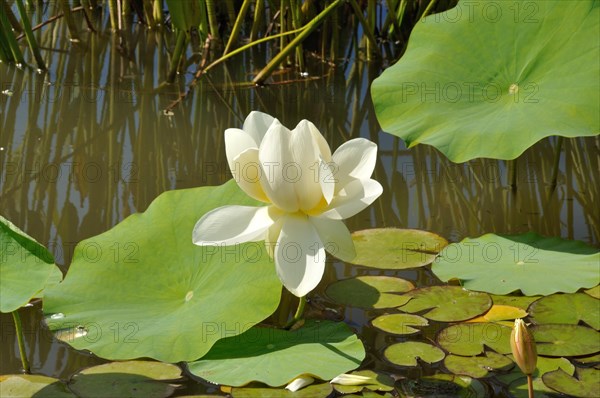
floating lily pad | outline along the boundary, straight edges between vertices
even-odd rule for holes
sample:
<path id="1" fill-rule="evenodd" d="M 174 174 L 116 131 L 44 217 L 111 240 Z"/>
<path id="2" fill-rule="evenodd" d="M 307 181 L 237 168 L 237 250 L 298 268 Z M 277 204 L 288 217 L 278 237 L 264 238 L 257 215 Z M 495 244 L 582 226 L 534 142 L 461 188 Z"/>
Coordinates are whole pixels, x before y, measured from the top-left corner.
<path id="1" fill-rule="evenodd" d="M 590 289 L 583 291 L 587 294 L 597 299 L 600 299 L 600 285 L 598 285 Z"/>
<path id="2" fill-rule="evenodd" d="M 230 247 L 200 247 L 193 244 L 191 234 L 196 221 L 207 211 L 226 204 L 252 205 L 256 203 L 238 188 L 233 180 L 219 187 L 207 187 L 166 192 L 153 201 L 145 213 L 131 216 L 107 232 L 79 243 L 67 276 L 62 283 L 46 292 L 43 305 L 50 329 L 61 334 L 65 331 L 78 330 L 67 342 L 77 349 L 86 349 L 103 358 L 122 359 L 148 357 L 168 362 L 197 359 L 207 353 L 215 342 L 224 337 L 242 333 L 274 312 L 280 300 L 281 284 L 263 244 L 254 242 Z"/>
<path id="3" fill-rule="evenodd" d="M 476 378 L 481 378 L 487 376 L 490 370 L 499 370 L 503 371 L 511 368 L 515 365 L 512 360 L 505 356 L 494 352 L 485 352 L 483 356 L 472 356 L 468 357 L 455 355 L 448 355 L 444 360 L 444 366 L 452 373 L 460 375 L 465 375 Z"/>
<path id="4" fill-rule="evenodd" d="M 365 308 L 384 308 L 397 307 L 406 303 L 410 298 L 400 294 L 414 289 L 414 285 L 410 282 L 400 278 L 385 276 L 360 276 L 355 278 L 351 278 L 339 281 L 332 284 L 327 288 L 326 293 L 332 300 L 340 304 L 354 307 Z"/>
<path id="5" fill-rule="evenodd" d="M 466 322 L 499 322 L 508 320 L 512 320 L 525 317 L 528 313 L 523 309 L 516 307 L 504 305 L 498 305 L 494 304 L 486 313 L 478 317 L 469 320 Z"/>
<path id="6" fill-rule="evenodd" d="M 556 393 L 545 385 L 542 381 L 542 375 L 557 369 L 561 369 L 571 375 L 574 373 L 574 366 L 565 358 L 550 358 L 538 356 L 537 367 L 533 374 L 533 385 L 536 398 L 556 397 Z M 511 372 L 507 374 L 499 375 L 498 379 L 508 386 L 511 395 L 517 398 L 528 398 L 528 392 L 527 379 L 516 365 Z"/>
<path id="7" fill-rule="evenodd" d="M 592 368 L 578 368 L 575 372 L 575 377 L 571 376 L 560 369 L 547 373 L 542 376 L 545 385 L 561 393 L 575 397 L 594 398 L 600 397 L 600 370 Z"/>
<path id="8" fill-rule="evenodd" d="M 600 393 L 600 370 L 592 368 L 577 368 L 574 377 L 566 373 L 560 369 L 544 374 L 542 377 L 544 384 L 552 389 L 564 394 L 571 396 L 589 398 L 597 398 Z"/>
<path id="9" fill-rule="evenodd" d="M 428 363 L 433 363 L 441 361 L 445 357 L 445 353 L 437 347 L 423 342 L 408 341 L 394 344 L 385 349 L 384 355 L 387 360 L 394 364 L 402 366 L 418 366 L 417 358 Z"/>
<path id="10" fill-rule="evenodd" d="M 434 375 L 423 377 L 419 379 L 408 379 L 402 380 L 401 385 L 402 391 L 406 396 L 425 397 L 429 397 L 433 398 L 440 397 L 475 398 L 486 398 L 486 389 L 482 383 L 477 380 L 467 376 L 453 375 L 451 374 L 439 373 Z"/>
<path id="11" fill-rule="evenodd" d="M 233 388 L 231 393 L 233 398 L 267 398 L 265 397 L 274 398 L 305 398 L 326 397 L 330 395 L 332 391 L 332 386 L 328 383 L 317 384 L 308 386 L 295 392 L 290 391 L 282 388 L 278 389 L 274 388 L 249 388 L 244 387 L 240 388 Z"/>
<path id="12" fill-rule="evenodd" d="M 394 390 L 395 379 L 385 374 L 376 372 L 369 370 L 361 370 L 353 372 L 349 374 L 370 377 L 371 381 L 358 385 L 348 385 L 332 384 L 333 388 L 338 392 L 342 394 L 350 394 L 359 392 L 364 389 L 372 391 L 390 391 Z"/>
<path id="13" fill-rule="evenodd" d="M 364 358 L 365 352 L 362 343 L 345 323 L 307 321 L 303 327 L 294 331 L 256 327 L 239 336 L 225 338 L 216 343 L 209 353 L 198 361 L 188 363 L 188 369 L 193 374 L 214 383 L 235 386 L 242 386 L 254 381 L 262 382 L 270 386 L 281 386 L 288 383 L 300 375 L 308 374 L 314 377 L 327 380 L 358 367 Z"/>
<path id="14" fill-rule="evenodd" d="M 512 328 L 495 323 L 463 323 L 447 327 L 440 332 L 437 337 L 437 341 L 440 346 L 450 353 L 465 356 L 474 356 L 484 353 L 484 347 L 488 347 L 500 354 L 506 354 L 511 352 L 509 340 Z"/>
<path id="15" fill-rule="evenodd" d="M 21 230 L 5 218 L 0 215 L 0 245 L 2 249 L 0 255 L 0 312 L 8 313 L 16 310 L 30 301 L 34 296 L 39 295 L 49 281 L 61 274 L 59 269 L 54 264 L 53 256 L 46 248 Z"/>
<path id="16" fill-rule="evenodd" d="M 432 263 L 439 251 L 449 244 L 447 240 L 433 233 L 421 230 L 388 228 L 381 228 L 377 229 L 369 229 L 355 232 L 351 235 L 355 245 L 356 257 L 351 261 L 354 264 L 381 269 L 403 269 L 420 267 Z"/>
<path id="17" fill-rule="evenodd" d="M 600 353 L 593 355 L 584 357 L 580 357 L 574 358 L 575 361 L 582 364 L 600 364 Z"/>
<path id="18" fill-rule="evenodd" d="M 596 330 L 600 329 L 600 300 L 583 293 L 576 294 L 557 294 L 542 298 L 533 303 L 529 308 L 530 314 L 534 323 L 541 324 L 545 323 L 570 324 L 577 325 L 581 320 Z"/>
<path id="19" fill-rule="evenodd" d="M 581 356 L 593 354 L 600 351 L 600 333 L 588 327 L 575 325 L 549 324 L 535 325 L 530 329 L 536 342 L 537 352 L 540 355 L 559 357 L 560 356 Z"/>
<path id="20" fill-rule="evenodd" d="M 7 398 L 20 398 L 24 397 L 49 398 L 73 398 L 77 396 L 70 392 L 66 385 L 59 380 L 54 378 L 38 375 L 0 375 L 0 397 Z"/>
<path id="21" fill-rule="evenodd" d="M 372 93 L 375 110 L 383 130 L 400 137 L 411 147 L 420 143 L 434 146 L 454 162 L 463 162 L 476 158 L 514 159 L 540 139 L 553 135 L 569 137 L 598 135 L 600 128 L 599 104 L 600 78 L 596 38 L 600 35 L 598 7 L 594 0 L 576 1 L 566 10 L 562 1 L 530 1 L 519 6 L 509 1 L 500 1 L 477 8 L 468 2 L 459 2 L 455 9 L 429 16 L 414 27 L 404 56 L 372 83 Z"/>
<path id="22" fill-rule="evenodd" d="M 469 291 L 457 286 L 432 286 L 413 290 L 403 295 L 411 299 L 408 303 L 399 308 L 403 312 L 414 313 L 429 310 L 421 315 L 432 320 L 447 322 L 454 322 L 469 319 L 484 313 L 492 306 L 492 301 L 489 295 L 485 293 Z"/>
<path id="23" fill-rule="evenodd" d="M 598 266 L 600 259 L 600 252 L 582 242 L 553 237 L 549 238 L 531 232 L 526 234 L 507 236 L 500 236 L 493 234 L 487 234 L 475 239 L 467 238 L 458 243 L 447 246 L 432 265 L 432 270 L 443 282 L 453 278 L 464 280 L 464 288 L 498 294 L 506 294 L 520 289 L 526 295 L 548 295 L 558 292 L 572 293 L 583 287 L 591 287 L 600 283 L 600 274 Z"/>
<path id="24" fill-rule="evenodd" d="M 406 314 L 387 314 L 378 317 L 373 320 L 372 323 L 377 328 L 386 332 L 401 335 L 408 335 L 417 333 L 421 330 L 411 327 L 414 326 L 428 326 L 428 320 L 418 315 Z"/>
<path id="25" fill-rule="evenodd" d="M 502 295 L 495 295 L 493 294 L 491 295 L 494 305 L 504 305 L 516 307 L 522 309 L 526 311 L 531 303 L 543 296 L 524 296 Z"/>
<path id="26" fill-rule="evenodd" d="M 80 397 L 108 398 L 119 397 L 161 398 L 170 396 L 175 391 L 176 385 L 165 382 L 167 380 L 181 379 L 181 371 L 177 366 L 160 362 L 140 361 L 128 361 L 126 362 L 114 362 L 85 369 L 73 376 L 69 383 L 70 389 Z"/>

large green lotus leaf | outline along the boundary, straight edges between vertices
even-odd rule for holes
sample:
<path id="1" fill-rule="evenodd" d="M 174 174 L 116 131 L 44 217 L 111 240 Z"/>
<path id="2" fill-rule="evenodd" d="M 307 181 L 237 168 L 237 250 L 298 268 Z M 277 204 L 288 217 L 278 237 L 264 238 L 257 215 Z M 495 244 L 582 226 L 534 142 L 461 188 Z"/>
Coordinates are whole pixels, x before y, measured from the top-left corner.
<path id="1" fill-rule="evenodd" d="M 428 322 L 427 319 L 417 315 L 407 314 L 386 314 L 373 319 L 372 324 L 379 329 L 389 333 L 401 335 L 408 335 L 418 333 L 420 330 L 413 327 L 414 326 L 427 326 Z"/>
<path id="2" fill-rule="evenodd" d="M 447 327 L 440 332 L 437 337 L 437 341 L 440 346 L 450 353 L 465 356 L 472 356 L 482 354 L 486 346 L 501 354 L 506 354 L 511 352 L 509 340 L 511 332 L 511 328 L 497 323 L 463 323 Z"/>
<path id="3" fill-rule="evenodd" d="M 575 377 L 571 376 L 560 369 L 547 373 L 542 376 L 542 379 L 545 385 L 559 392 L 570 396 L 590 398 L 597 398 L 600 394 L 600 370 L 593 368 L 577 368 Z"/>
<path id="4" fill-rule="evenodd" d="M 350 372 L 351 375 L 357 375 L 371 378 L 371 380 L 359 385 L 350 385 L 332 384 L 333 388 L 338 392 L 342 394 L 347 394 L 356 393 L 364 390 L 375 391 L 390 391 L 394 390 L 395 379 L 390 376 L 382 373 L 378 373 L 371 370 L 360 370 L 358 371 Z"/>
<path id="5" fill-rule="evenodd" d="M 432 263 L 439 251 L 449 244 L 447 240 L 433 233 L 420 230 L 387 228 L 370 229 L 354 232 L 352 236 L 356 251 L 356 257 L 350 262 L 354 264 L 381 269 L 403 269 L 420 267 Z"/>
<path id="6" fill-rule="evenodd" d="M 600 100 L 600 61 L 597 56 L 600 18 L 597 0 L 581 0 L 564 7 L 564 1 L 529 1 L 525 3 L 489 0 L 476 3 L 462 0 L 456 8 L 426 18 L 412 31 L 406 54 L 372 83 L 372 95 L 377 117 L 383 130 L 403 138 L 411 147 L 420 143 L 434 146 L 454 162 L 463 162 L 479 157 L 513 160 L 540 139 L 553 135 L 569 137 L 597 135 L 600 131 Z"/>
<path id="7" fill-rule="evenodd" d="M 126 361 L 109 363 L 85 369 L 73 376 L 68 384 L 71 389 L 78 397 L 101 398 L 127 397 L 138 398 L 161 398 L 171 396 L 177 386 L 163 381 L 181 379 L 181 371 L 177 366 L 158 362 L 144 361 Z"/>
<path id="8" fill-rule="evenodd" d="M 537 352 L 540 355 L 559 357 L 560 356 L 583 356 L 593 354 L 600 351 L 600 333 L 588 327 L 575 325 L 553 324 L 544 324 L 534 326 L 530 329 L 536 342 Z"/>
<path id="9" fill-rule="evenodd" d="M 46 292 L 44 299 L 44 309 L 49 327 L 60 335 L 73 336 L 66 340 L 75 348 L 88 350 L 101 357 L 112 359 L 128 359 L 148 357 L 168 362 L 197 359 L 207 353 L 217 340 L 244 332 L 273 313 L 280 299 L 281 285 L 263 244 L 253 243 L 227 247 L 200 247 L 192 244 L 191 235 L 195 223 L 206 212 L 224 204 L 255 204 L 231 181 L 221 186 L 171 191 L 162 194 L 154 200 L 145 213 L 132 215 L 109 231 L 78 243 L 68 274 L 62 283 Z"/>
<path id="10" fill-rule="evenodd" d="M 426 376 L 419 379 L 407 378 L 401 381 L 402 392 L 406 395 L 401 394 L 401 396 L 432 398 L 450 397 L 457 398 L 484 398 L 488 396 L 486 389 L 480 381 L 467 376 L 455 375 L 443 373 L 438 373 L 431 376 Z"/>
<path id="11" fill-rule="evenodd" d="M 570 375 L 573 375 L 575 367 L 571 364 L 569 360 L 565 358 L 550 358 L 538 356 L 536 369 L 533 374 L 533 385 L 536 398 L 556 397 L 556 393 L 545 385 L 542 380 L 542 376 L 547 373 L 557 369 L 561 369 Z M 516 398 L 529 398 L 528 391 L 527 378 L 516 365 L 509 373 L 496 376 L 500 381 L 507 385 L 512 396 Z"/>
<path id="12" fill-rule="evenodd" d="M 344 305 L 362 308 L 386 308 L 397 307 L 406 303 L 411 298 L 400 294 L 414 289 L 414 285 L 410 282 L 401 278 L 385 276 L 361 276 L 335 282 L 327 287 L 326 294 L 334 301 Z"/>
<path id="13" fill-rule="evenodd" d="M 299 376 L 307 374 L 323 380 L 329 380 L 340 374 L 358 367 L 364 358 L 365 352 L 362 343 L 345 323 L 307 321 L 303 327 L 294 331 L 256 327 L 239 336 L 229 337 L 218 341 L 207 355 L 197 361 L 188 363 L 188 369 L 193 374 L 214 383 L 232 386 L 243 386 L 255 380 L 274 387 L 286 384 Z"/>
<path id="14" fill-rule="evenodd" d="M 447 246 L 432 265 L 432 270 L 443 282 L 453 278 L 461 279 L 465 288 L 472 290 L 483 291 L 495 294 L 506 294 L 520 289 L 526 295 L 548 295 L 558 292 L 572 293 L 583 287 L 591 287 L 600 283 L 600 251 L 579 241 L 566 240 L 555 237 L 545 237 L 532 232 L 526 234 L 507 236 L 500 236 L 493 234 L 487 234 L 475 239 L 467 238 L 460 242 Z"/>
<path id="15" fill-rule="evenodd" d="M 455 322 L 469 319 L 482 314 L 489 310 L 492 305 L 492 301 L 489 295 L 484 293 L 468 291 L 458 286 L 433 286 L 413 290 L 405 294 L 406 297 L 410 297 L 410 301 L 398 309 L 405 312 L 414 313 L 428 310 L 422 316 L 432 320 L 447 322 Z"/>
<path id="16" fill-rule="evenodd" d="M 482 356 L 472 356 L 468 357 L 455 355 L 448 355 L 444 360 L 444 366 L 452 373 L 460 375 L 465 375 L 476 378 L 481 378 L 487 376 L 490 370 L 507 370 L 514 366 L 514 364 L 512 360 L 505 356 L 494 352 L 487 352 Z"/>
<path id="17" fill-rule="evenodd" d="M 5 218 L 0 215 L 0 312 L 11 312 L 26 304 L 43 290 L 49 281 L 56 279 L 57 275 L 63 276 L 55 265 L 53 257 L 46 248 L 21 230 Z"/>
<path id="18" fill-rule="evenodd" d="M 439 348 L 433 345 L 427 343 L 412 341 L 405 342 L 397 343 L 385 348 L 384 355 L 387 360 L 396 365 L 413 367 L 418 365 L 418 359 L 428 363 L 433 363 L 441 361 L 445 357 L 445 353 Z"/>
<path id="19" fill-rule="evenodd" d="M 20 375 L 0 375 L 0 397 L 5 398 L 21 398 L 25 397 L 48 398 L 72 398 L 76 397 L 73 393 L 69 391 L 66 385 L 57 379 L 40 375 Z"/>
<path id="20" fill-rule="evenodd" d="M 332 393 L 332 385 L 329 383 L 322 383 L 320 384 L 311 385 L 297 391 L 293 392 L 282 388 L 278 389 L 274 388 L 251 388 L 249 387 L 233 388 L 231 394 L 233 398 L 304 398 L 327 397 Z"/>
<path id="21" fill-rule="evenodd" d="M 596 329 L 600 329 L 600 300 L 583 293 L 577 293 L 575 294 L 557 294 L 545 297 L 534 302 L 528 309 L 534 323 L 539 324 L 548 324 L 552 323 L 563 324 L 571 324 L 576 325 L 581 321 Z"/>

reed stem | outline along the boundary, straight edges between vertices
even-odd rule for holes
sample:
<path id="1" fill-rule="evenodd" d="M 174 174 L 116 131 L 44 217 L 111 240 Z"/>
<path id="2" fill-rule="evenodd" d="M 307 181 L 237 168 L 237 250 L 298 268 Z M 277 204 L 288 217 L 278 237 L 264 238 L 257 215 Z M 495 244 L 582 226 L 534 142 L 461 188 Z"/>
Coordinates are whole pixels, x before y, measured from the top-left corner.
<path id="1" fill-rule="evenodd" d="M 16 0 L 18 11 L 21 18 L 21 22 L 23 26 L 28 44 L 33 54 L 39 69 L 46 70 L 46 67 L 39 49 L 39 47 L 32 30 L 31 25 L 22 0 Z"/>
<path id="2" fill-rule="evenodd" d="M 562 149 L 563 145 L 564 137 L 562 136 L 558 136 L 557 142 L 554 155 L 554 160 L 550 190 L 552 192 L 554 191 L 557 185 L 557 181 L 559 168 Z"/>
<path id="3" fill-rule="evenodd" d="M 186 32 L 181 30 L 177 33 L 176 45 L 172 57 L 169 71 L 167 79 L 168 82 L 171 83 L 175 80 L 175 78 L 182 57 L 185 52 L 186 38 Z"/>
<path id="4" fill-rule="evenodd" d="M 244 19 L 249 8 L 251 4 L 251 0 L 244 0 L 244 1 L 235 21 L 232 31 L 223 54 L 227 54 L 232 48 L 234 44 L 237 40 Z"/>
<path id="5" fill-rule="evenodd" d="M 262 85 L 271 74 L 296 47 L 300 43 L 322 23 L 330 14 L 334 10 L 346 0 L 335 0 L 311 21 L 304 25 L 300 34 L 299 34 L 268 63 L 257 75 L 253 80 L 254 84 Z"/>

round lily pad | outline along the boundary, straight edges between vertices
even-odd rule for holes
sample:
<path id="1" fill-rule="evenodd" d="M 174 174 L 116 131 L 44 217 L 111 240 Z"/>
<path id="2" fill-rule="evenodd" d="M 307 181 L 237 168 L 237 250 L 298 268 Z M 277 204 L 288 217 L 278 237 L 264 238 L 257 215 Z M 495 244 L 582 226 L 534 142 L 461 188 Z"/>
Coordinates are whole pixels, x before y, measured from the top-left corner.
<path id="1" fill-rule="evenodd" d="M 340 304 L 354 307 L 365 308 L 384 308 L 397 307 L 406 303 L 410 298 L 401 294 L 414 289 L 414 285 L 410 282 L 401 278 L 385 276 L 360 276 L 335 282 L 327 288 L 326 293 L 332 300 Z"/>
<path id="2" fill-rule="evenodd" d="M 572 293 L 583 287 L 592 287 L 600 282 L 598 267 L 600 260 L 600 251 L 579 241 L 566 240 L 555 237 L 547 238 L 531 232 L 526 234 L 507 236 L 501 236 L 493 234 L 487 234 L 475 239 L 467 238 L 458 243 L 447 246 L 432 265 L 432 271 L 443 281 L 455 278 L 462 280 L 464 288 L 498 294 L 506 294 L 520 289 L 526 295 L 548 295 L 558 292 Z"/>
<path id="3" fill-rule="evenodd" d="M 477 380 L 467 376 L 455 375 L 443 373 L 437 373 L 437 374 L 416 379 L 409 378 L 402 380 L 401 385 L 402 391 L 406 396 L 421 397 L 441 397 L 474 398 L 487 398 L 486 389 L 482 383 Z"/>
<path id="4" fill-rule="evenodd" d="M 64 383 L 57 379 L 40 375 L 0 375 L 0 397 L 7 398 L 20 398 L 24 397 L 49 398 L 72 398 L 76 397 L 67 387 Z"/>
<path id="5" fill-rule="evenodd" d="M 534 302 L 529 308 L 530 314 L 534 323 L 539 324 L 547 324 L 552 323 L 577 325 L 581 321 L 597 330 L 600 330 L 600 300 L 583 293 L 578 293 L 574 294 L 556 294 L 542 298 Z"/>
<path id="6" fill-rule="evenodd" d="M 226 338 L 217 342 L 208 354 L 199 360 L 188 363 L 188 369 L 192 374 L 214 383 L 232 386 L 242 386 L 254 381 L 262 382 L 270 386 L 283 386 L 304 373 L 327 381 L 338 375 L 357 368 L 365 357 L 365 351 L 361 342 L 345 323 L 336 323 L 328 321 L 319 322 L 310 320 L 302 327 L 294 331 L 289 331 L 271 328 L 254 327 L 241 335 Z"/>
<path id="7" fill-rule="evenodd" d="M 489 295 L 485 293 L 469 291 L 457 286 L 432 286 L 413 290 L 403 295 L 411 300 L 409 302 L 398 309 L 409 313 L 414 313 L 428 310 L 421 315 L 431 320 L 447 322 L 454 322 L 469 319 L 484 313 L 492 306 L 492 301 Z"/>
<path id="8" fill-rule="evenodd" d="M 543 296 L 523 296 L 503 295 L 499 295 L 491 294 L 494 305 L 505 305 L 515 307 L 522 309 L 526 311 L 531 303 Z"/>
<path id="9" fill-rule="evenodd" d="M 193 244 L 191 236 L 194 225 L 204 213 L 224 204 L 252 205 L 256 203 L 240 190 L 234 180 L 218 187 L 207 187 L 165 192 L 153 201 L 146 212 L 129 217 L 109 231 L 81 242 L 77 245 L 69 271 L 63 282 L 46 292 L 43 304 L 50 329 L 61 334 L 76 329 L 68 343 L 77 349 L 88 350 L 101 357 L 111 359 L 128 359 L 147 357 L 169 362 L 197 359 L 207 353 L 215 342 L 224 337 L 242 333 L 274 312 L 280 300 L 281 286 L 272 262 L 263 245 L 256 242 L 226 247 L 200 247 Z"/>
<path id="10" fill-rule="evenodd" d="M 39 294 L 49 281 L 53 280 L 62 275 L 54 263 L 53 256 L 46 248 L 5 218 L 0 215 L 0 312 L 6 313 L 14 311 L 26 304 L 35 296 Z"/>
<path id="11" fill-rule="evenodd" d="M 574 373 L 575 367 L 565 358 L 551 358 L 538 356 L 536 369 L 533 374 L 533 385 L 535 393 L 535 397 L 545 398 L 550 397 L 555 397 L 556 393 L 545 385 L 542 381 L 542 375 L 557 369 L 561 369 L 571 375 Z M 529 398 L 528 391 L 527 378 L 516 365 L 508 374 L 502 374 L 497 376 L 499 380 L 507 386 L 512 396 L 516 398 Z"/>
<path id="12" fill-rule="evenodd" d="M 544 384 L 554 390 L 570 396 L 588 398 L 597 398 L 600 393 L 600 370 L 593 368 L 577 368 L 574 377 L 565 372 L 560 369 L 544 374 L 542 377 Z"/>
<path id="13" fill-rule="evenodd" d="M 422 342 L 409 341 L 394 344 L 386 348 L 384 352 L 384 355 L 387 360 L 394 364 L 402 366 L 418 366 L 417 358 L 428 363 L 433 363 L 441 361 L 445 357 L 445 353 L 438 347 Z"/>
<path id="14" fill-rule="evenodd" d="M 437 337 L 437 341 L 440 346 L 450 353 L 465 356 L 472 356 L 482 354 L 485 347 L 489 347 L 496 352 L 502 354 L 506 354 L 511 352 L 509 340 L 511 333 L 511 328 L 497 323 L 461 323 L 463 324 L 452 325 L 447 327 L 440 332 Z"/>
<path id="15" fill-rule="evenodd" d="M 562 356 L 581 356 L 593 354 L 600 351 L 600 333 L 588 327 L 575 325 L 553 324 L 544 324 L 535 326 L 530 329 L 536 342 L 537 354 L 541 355 L 557 357 Z"/>
<path id="16" fill-rule="evenodd" d="M 417 315 L 407 314 L 388 314 L 377 317 L 371 323 L 377 328 L 386 332 L 401 335 L 408 335 L 418 333 L 420 330 L 413 327 L 414 326 L 427 326 L 428 322 L 427 319 Z"/>
<path id="17" fill-rule="evenodd" d="M 444 366 L 452 373 L 460 375 L 465 375 L 476 378 L 481 378 L 487 376 L 490 370 L 499 370 L 503 371 L 511 368 L 515 365 L 512 360 L 505 356 L 494 352 L 485 352 L 483 356 L 472 356 L 468 357 L 455 355 L 448 355 L 444 360 Z"/>
<path id="18" fill-rule="evenodd" d="M 486 313 L 478 317 L 469 320 L 466 322 L 499 322 L 508 320 L 512 320 L 525 317 L 528 313 L 523 309 L 516 307 L 504 305 L 498 305 L 494 304 Z"/>
<path id="19" fill-rule="evenodd" d="M 420 267 L 431 263 L 439 252 L 448 244 L 447 240 L 433 233 L 421 230 L 389 228 L 381 228 L 357 231 L 352 234 L 356 252 L 356 257 L 350 262 L 354 264 L 381 269 L 403 269 Z"/>
<path id="20" fill-rule="evenodd" d="M 267 397 L 272 398 L 304 398 L 327 397 L 332 393 L 332 385 L 328 383 L 322 383 L 320 384 L 314 384 L 294 392 L 292 392 L 283 388 L 275 389 L 277 388 L 251 388 L 249 387 L 233 388 L 231 394 L 233 398 L 263 398 Z"/>
<path id="21" fill-rule="evenodd" d="M 73 376 L 69 383 L 69 387 L 80 397 L 108 398 L 119 397 L 146 398 L 155 397 L 159 398 L 171 396 L 177 386 L 164 381 L 181 378 L 181 371 L 177 366 L 160 362 L 140 361 L 128 361 L 126 362 L 116 362 L 100 365 L 85 369 Z"/>
<path id="22" fill-rule="evenodd" d="M 420 143 L 434 146 L 454 162 L 463 162 L 476 158 L 514 159 L 540 139 L 554 135 L 569 137 L 598 135 L 600 128 L 599 98 L 600 80 L 597 38 L 600 34 L 599 9 L 595 0 L 574 1 L 567 10 L 560 1 L 531 1 L 525 3 L 506 1 L 479 3 L 459 2 L 455 9 L 429 16 L 418 23 L 412 31 L 406 52 L 395 65 L 387 69 L 372 83 L 372 95 L 376 113 L 383 130 L 403 138 L 410 147 Z"/>
<path id="23" fill-rule="evenodd" d="M 385 374 L 375 372 L 371 370 L 361 370 L 352 372 L 349 374 L 370 377 L 372 380 L 359 385 L 350 385 L 332 384 L 333 388 L 338 392 L 342 394 L 350 394 L 359 392 L 365 389 L 372 391 L 390 391 L 394 390 L 395 379 Z"/>
<path id="24" fill-rule="evenodd" d="M 596 364 L 600 364 L 600 353 L 597 354 L 589 356 L 581 357 L 574 358 L 575 361 L 581 364 L 589 364 L 593 365 Z"/>

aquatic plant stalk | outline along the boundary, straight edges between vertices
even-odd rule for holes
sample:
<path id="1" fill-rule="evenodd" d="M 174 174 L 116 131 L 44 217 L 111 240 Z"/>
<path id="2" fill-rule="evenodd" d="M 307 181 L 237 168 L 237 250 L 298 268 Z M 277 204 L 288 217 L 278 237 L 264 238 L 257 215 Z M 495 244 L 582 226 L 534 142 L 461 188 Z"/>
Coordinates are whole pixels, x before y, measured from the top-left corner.
<path id="1" fill-rule="evenodd" d="M 552 177 L 551 181 L 550 192 L 554 191 L 557 185 L 557 180 L 559 168 L 560 160 L 564 137 L 558 135 L 555 151 L 554 157 L 554 161 L 552 173 Z"/>
<path id="2" fill-rule="evenodd" d="M 227 54 L 231 49 L 234 44 L 237 40 L 244 19 L 249 8 L 251 4 L 251 0 L 244 0 L 244 1 L 235 21 L 233 28 L 225 49 L 223 55 Z"/>
<path id="3" fill-rule="evenodd" d="M 39 69 L 46 70 L 46 67 L 39 49 L 39 47 L 32 30 L 30 22 L 24 6 L 22 0 L 16 0 L 17 7 L 21 18 L 27 41 L 37 63 Z"/>
<path id="4" fill-rule="evenodd" d="M 75 20 L 73 17 L 71 8 L 69 0 L 62 0 L 60 3 L 62 8 L 67 25 L 69 32 L 72 41 L 79 41 L 77 29 L 77 25 Z"/>
<path id="5" fill-rule="evenodd" d="M 299 298 L 298 305 L 295 313 L 293 318 L 286 324 L 284 328 L 289 329 L 287 328 L 293 327 L 296 323 L 302 319 L 304 312 L 306 304 L 306 296 L 304 296 Z"/>
<path id="6" fill-rule="evenodd" d="M 360 23 L 363 27 L 364 32 L 368 40 L 371 44 L 370 47 L 370 51 L 374 51 L 379 57 L 381 55 L 380 51 L 377 45 L 377 42 L 369 23 L 365 18 L 360 8 L 356 2 L 356 0 L 348 0 L 352 7 Z"/>
<path id="7" fill-rule="evenodd" d="M 255 6 L 255 11 L 253 20 L 253 24 L 251 29 L 250 38 L 251 41 L 257 39 L 260 26 L 264 18 L 264 12 L 265 8 L 264 4 L 264 0 L 257 0 Z"/>
<path id="8" fill-rule="evenodd" d="M 219 40 L 220 37 L 218 29 L 218 25 L 216 17 L 216 11 L 215 4 L 213 0 L 207 0 L 205 1 L 207 13 L 209 26 L 211 34 L 214 40 Z"/>
<path id="9" fill-rule="evenodd" d="M 17 310 L 11 312 L 12 314 L 14 323 L 18 342 L 19 352 L 21 359 L 22 365 L 25 373 L 30 374 L 30 367 L 25 350 L 24 339 L 21 320 Z"/>
<path id="10" fill-rule="evenodd" d="M 14 33 L 11 28 L 10 23 L 5 13 L 1 11 L 0 16 L 0 30 L 3 30 L 4 39 L 3 43 L 7 43 L 4 45 L 10 49 L 11 59 L 19 64 L 24 64 L 25 62 L 21 51 L 16 40 Z"/>
<path id="11" fill-rule="evenodd" d="M 311 21 L 304 26 L 302 32 L 295 37 L 287 46 L 280 51 L 278 55 L 271 60 L 257 75 L 253 80 L 253 83 L 258 84 L 263 84 L 264 82 L 271 74 L 296 47 L 300 43 L 322 23 L 324 19 L 328 17 L 331 12 L 344 2 L 344 0 L 335 0 Z"/>
<path id="12" fill-rule="evenodd" d="M 173 53 L 170 65 L 169 73 L 167 79 L 168 83 L 172 83 L 174 80 L 182 57 L 185 52 L 186 36 L 186 31 L 179 31 L 177 37 L 176 45 Z"/>

